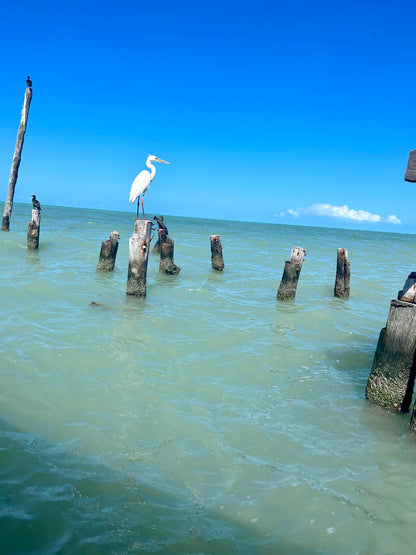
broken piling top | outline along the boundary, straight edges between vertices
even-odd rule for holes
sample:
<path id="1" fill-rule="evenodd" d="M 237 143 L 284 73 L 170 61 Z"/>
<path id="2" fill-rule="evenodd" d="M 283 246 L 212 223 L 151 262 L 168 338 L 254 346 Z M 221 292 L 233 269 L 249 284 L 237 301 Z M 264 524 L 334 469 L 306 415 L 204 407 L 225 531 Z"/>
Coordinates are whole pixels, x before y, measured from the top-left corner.
<path id="1" fill-rule="evenodd" d="M 416 303 L 416 272 L 411 272 L 408 277 L 403 287 L 403 289 L 398 292 L 398 300 L 411 303 Z"/>
<path id="2" fill-rule="evenodd" d="M 298 247 L 293 247 L 291 253 L 291 262 L 293 262 L 297 263 L 301 265 L 303 264 L 304 257 L 306 256 L 306 251 L 304 248 Z"/>
<path id="3" fill-rule="evenodd" d="M 411 150 L 409 156 L 408 162 L 405 174 L 405 181 L 416 183 L 416 150 Z"/>

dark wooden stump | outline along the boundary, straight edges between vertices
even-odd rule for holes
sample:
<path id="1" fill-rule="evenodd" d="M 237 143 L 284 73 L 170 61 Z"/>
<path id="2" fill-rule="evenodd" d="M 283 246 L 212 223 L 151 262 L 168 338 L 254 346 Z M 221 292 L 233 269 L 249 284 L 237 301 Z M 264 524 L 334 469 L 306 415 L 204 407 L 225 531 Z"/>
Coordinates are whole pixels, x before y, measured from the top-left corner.
<path id="1" fill-rule="evenodd" d="M 119 234 L 116 230 L 110 233 L 110 239 L 102 242 L 99 259 L 97 266 L 97 270 L 102 271 L 111 271 L 114 269 L 119 243 Z"/>
<path id="2" fill-rule="evenodd" d="M 350 292 L 350 263 L 348 260 L 348 253 L 347 249 L 341 248 L 337 248 L 337 260 L 336 277 L 334 289 L 334 296 L 341 298 L 349 298 Z"/>
<path id="3" fill-rule="evenodd" d="M 39 245 L 40 225 L 40 211 L 36 209 L 32 209 L 32 221 L 28 222 L 27 241 L 27 248 L 30 250 L 34 250 L 38 249 Z"/>
<path id="4" fill-rule="evenodd" d="M 210 235 L 211 253 L 211 264 L 213 269 L 217 271 L 223 271 L 224 267 L 223 254 L 222 250 L 221 237 L 220 235 Z"/>
<path id="5" fill-rule="evenodd" d="M 368 399 L 382 406 L 392 410 L 407 412 L 411 402 L 413 391 L 415 371 L 414 360 L 416 345 L 416 305 L 398 300 L 392 300 L 386 326 L 381 330 L 372 368 L 368 380 L 365 394 Z"/>
<path id="6" fill-rule="evenodd" d="M 405 180 L 409 182 L 416 182 L 416 150 L 411 150 L 409 156 L 408 162 L 405 174 Z"/>
<path id="7" fill-rule="evenodd" d="M 291 260 L 285 262 L 285 265 L 281 282 L 277 294 L 277 300 L 282 301 L 294 300 L 296 295 L 297 286 L 303 262 L 304 257 L 306 253 L 305 249 L 298 247 L 292 247 Z"/>
<path id="8" fill-rule="evenodd" d="M 155 244 L 152 250 L 152 253 L 156 253 L 156 254 L 161 252 L 161 245 L 165 243 L 168 239 L 167 232 L 163 229 L 159 228 L 158 231 L 158 239 Z"/>
<path id="9" fill-rule="evenodd" d="M 132 236 L 129 240 L 129 261 L 126 294 L 141 297 L 146 296 L 146 285 L 147 277 L 148 255 L 151 237 L 152 221 L 143 219 L 136 219 L 134 232 Z"/>
<path id="10" fill-rule="evenodd" d="M 181 268 L 175 265 L 173 260 L 174 256 L 174 241 L 169 238 L 165 242 L 160 244 L 160 257 L 159 272 L 167 274 L 176 275 L 180 272 Z"/>

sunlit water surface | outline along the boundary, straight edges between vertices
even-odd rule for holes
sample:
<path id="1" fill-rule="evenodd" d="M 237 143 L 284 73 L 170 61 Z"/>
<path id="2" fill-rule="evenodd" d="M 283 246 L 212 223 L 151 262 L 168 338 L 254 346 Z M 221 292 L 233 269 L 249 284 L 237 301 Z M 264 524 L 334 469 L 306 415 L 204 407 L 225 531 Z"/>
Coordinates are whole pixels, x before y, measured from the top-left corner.
<path id="1" fill-rule="evenodd" d="M 0 233 L 2 332 L 0 386 L 0 551 L 7 553 L 111 553 L 148 552 L 188 554 L 203 553 L 412 553 L 416 538 L 416 439 L 408 430 L 409 415 L 391 414 L 365 400 L 364 393 L 380 329 L 385 325 L 390 302 L 415 266 L 415 236 L 394 234 L 181 218 L 164 216 L 175 245 L 175 263 L 182 268 L 178 277 L 158 274 L 158 255 L 150 255 L 145 300 L 126 296 L 128 241 L 133 229 L 134 214 L 44 206 L 39 251 L 31 252 L 25 247 L 30 205 L 14 205 L 10 232 Z M 294 245 L 307 249 L 294 304 L 275 301 L 283 269 Z M 337 247 L 348 248 L 351 265 L 351 295 L 348 301 L 333 298 Z M 122 235 L 114 273 L 96 273 L 100 245 L 114 229 Z M 221 234 L 225 266 L 221 274 L 211 269 L 209 236 Z"/>

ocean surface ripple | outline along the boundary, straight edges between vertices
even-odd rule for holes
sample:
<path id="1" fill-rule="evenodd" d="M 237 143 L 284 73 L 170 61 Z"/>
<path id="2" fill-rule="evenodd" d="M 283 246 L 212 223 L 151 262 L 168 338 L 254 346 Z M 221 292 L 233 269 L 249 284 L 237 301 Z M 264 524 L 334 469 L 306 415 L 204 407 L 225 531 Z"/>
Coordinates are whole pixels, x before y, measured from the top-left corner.
<path id="1" fill-rule="evenodd" d="M 3 553 L 295 553 L 408 553 L 416 538 L 414 505 L 416 489 L 409 477 L 414 467 L 416 440 L 408 430 L 409 415 L 391 414 L 365 400 L 364 393 L 379 334 L 386 321 L 390 303 L 414 267 L 409 264 L 415 253 L 415 238 L 409 235 L 172 217 L 164 216 L 175 245 L 175 263 L 182 268 L 178 277 L 158 273 L 158 255 L 150 254 L 146 299 L 127 297 L 128 239 L 133 232 L 134 214 L 44 206 L 38 252 L 26 249 L 26 231 L 32 208 L 18 203 L 13 208 L 11 232 L 0 234 L 2 330 L 0 379 L 0 444 L 1 456 L 0 533 Z M 280 303 L 275 299 L 284 265 L 294 245 L 306 248 L 295 303 Z M 337 247 L 348 248 L 351 265 L 351 296 L 347 301 L 333 298 Z M 96 272 L 100 245 L 114 229 L 121 234 L 115 272 Z M 211 269 L 209 236 L 221 234 L 226 269 L 219 274 Z"/>

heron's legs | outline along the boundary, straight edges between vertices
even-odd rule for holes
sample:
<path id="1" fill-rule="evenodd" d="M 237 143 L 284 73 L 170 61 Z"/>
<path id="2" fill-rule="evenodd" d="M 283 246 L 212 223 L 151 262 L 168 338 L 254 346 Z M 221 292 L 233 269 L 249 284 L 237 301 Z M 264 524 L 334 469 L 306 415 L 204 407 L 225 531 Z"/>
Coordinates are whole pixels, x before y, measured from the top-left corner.
<path id="1" fill-rule="evenodd" d="M 138 219 L 139 208 L 140 196 L 140 194 L 137 200 L 137 208 L 136 215 L 136 219 Z"/>
<path id="2" fill-rule="evenodd" d="M 145 216 L 143 206 L 143 202 L 145 193 L 142 194 L 141 202 L 141 206 L 143 215 L 143 219 L 145 219 Z"/>

